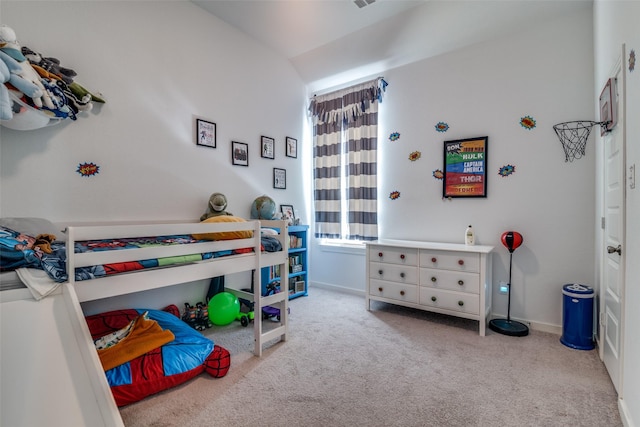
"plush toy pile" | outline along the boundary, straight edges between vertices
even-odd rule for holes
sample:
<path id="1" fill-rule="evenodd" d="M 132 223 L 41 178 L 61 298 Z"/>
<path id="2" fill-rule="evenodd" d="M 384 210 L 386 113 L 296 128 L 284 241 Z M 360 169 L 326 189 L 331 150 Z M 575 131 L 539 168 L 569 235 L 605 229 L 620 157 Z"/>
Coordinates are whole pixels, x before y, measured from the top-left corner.
<path id="1" fill-rule="evenodd" d="M 0 30 L 0 99 L 0 124 L 13 129 L 24 130 L 36 129 L 66 119 L 76 120 L 78 113 L 91 110 L 94 102 L 104 103 L 105 101 L 101 96 L 90 92 L 74 80 L 77 72 L 61 66 L 59 59 L 46 56 L 19 44 L 14 30 L 7 26 L 1 25 Z"/>

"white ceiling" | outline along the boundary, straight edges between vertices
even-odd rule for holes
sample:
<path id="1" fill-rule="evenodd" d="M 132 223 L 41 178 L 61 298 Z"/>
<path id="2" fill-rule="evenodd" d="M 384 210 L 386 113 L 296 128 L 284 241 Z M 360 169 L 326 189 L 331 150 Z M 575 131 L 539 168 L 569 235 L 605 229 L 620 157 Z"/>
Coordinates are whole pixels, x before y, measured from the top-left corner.
<path id="1" fill-rule="evenodd" d="M 505 35 L 536 24 L 542 20 L 556 19 L 580 9 L 592 7 L 592 0 L 378 0 L 362 8 L 355 5 L 353 0 L 191 0 L 196 4 L 272 49 L 289 60 L 312 92 L 366 77 L 377 75 L 385 70 Z"/>

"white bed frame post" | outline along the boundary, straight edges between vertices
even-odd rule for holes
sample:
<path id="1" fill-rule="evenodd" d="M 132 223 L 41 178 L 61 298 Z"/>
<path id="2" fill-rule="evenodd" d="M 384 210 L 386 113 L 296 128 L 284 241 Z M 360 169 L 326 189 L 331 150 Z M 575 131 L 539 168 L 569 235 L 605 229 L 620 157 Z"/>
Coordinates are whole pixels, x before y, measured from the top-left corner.
<path id="1" fill-rule="evenodd" d="M 275 338 L 280 337 L 282 341 L 286 341 L 288 330 L 288 316 L 289 312 L 288 303 L 288 259 L 289 245 L 288 226 L 285 221 L 262 221 L 257 223 L 254 233 L 256 240 L 256 251 L 258 254 L 256 264 L 256 273 L 257 279 L 254 283 L 254 337 L 255 343 L 254 354 L 261 357 L 263 344 L 268 341 Z M 281 258 L 282 262 L 278 263 L 280 267 L 280 292 L 267 296 L 262 296 L 262 291 L 261 268 L 270 263 L 262 261 L 261 240 L 261 227 L 275 228 L 279 229 L 278 239 L 282 246 L 282 252 L 277 252 L 286 256 Z M 276 306 L 280 311 L 279 326 L 266 332 L 263 332 L 263 323 L 262 309 L 267 306 Z"/>
<path id="2" fill-rule="evenodd" d="M 73 254 L 76 239 L 75 236 L 75 231 L 74 227 L 68 227 L 64 230 L 66 245 L 66 252 L 67 256 L 66 261 L 66 269 L 68 278 L 66 283 L 73 284 L 75 281 L 75 256 L 69 254 Z"/>
<path id="3" fill-rule="evenodd" d="M 257 356 L 261 356 L 262 352 L 262 343 L 261 339 L 262 335 L 262 308 L 263 308 L 261 295 L 262 289 L 261 271 L 262 261 L 261 250 L 256 250 L 257 255 L 254 276 L 254 287 L 253 291 L 254 297 L 254 354 Z M 259 221 L 256 221 L 253 234 L 256 248 L 261 248 L 261 225 Z"/>

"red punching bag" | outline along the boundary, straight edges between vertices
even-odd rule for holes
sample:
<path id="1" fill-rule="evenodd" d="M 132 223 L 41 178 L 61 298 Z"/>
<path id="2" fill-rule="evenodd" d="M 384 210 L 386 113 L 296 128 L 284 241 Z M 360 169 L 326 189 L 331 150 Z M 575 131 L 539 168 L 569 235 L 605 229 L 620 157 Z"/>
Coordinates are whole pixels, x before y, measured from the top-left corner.
<path id="1" fill-rule="evenodd" d="M 523 238 L 521 234 L 517 232 L 513 231 L 507 231 L 502 234 L 501 239 L 503 245 L 508 249 L 511 254 L 519 247 L 520 247 L 523 242 Z"/>
<path id="2" fill-rule="evenodd" d="M 511 320 L 510 316 L 511 296 L 512 262 L 513 253 L 523 242 L 523 238 L 520 233 L 513 231 L 506 231 L 501 236 L 501 242 L 510 251 L 509 270 L 508 297 L 507 319 L 496 318 L 489 321 L 489 328 L 494 331 L 505 335 L 514 336 L 526 336 L 529 332 L 528 326 L 523 323 L 517 321 Z"/>

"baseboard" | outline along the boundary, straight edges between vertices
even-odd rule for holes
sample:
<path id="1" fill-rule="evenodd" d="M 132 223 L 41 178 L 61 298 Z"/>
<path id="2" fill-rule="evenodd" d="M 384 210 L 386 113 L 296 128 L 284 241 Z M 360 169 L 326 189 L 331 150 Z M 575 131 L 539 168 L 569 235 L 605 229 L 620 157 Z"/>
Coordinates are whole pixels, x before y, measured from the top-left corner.
<path id="1" fill-rule="evenodd" d="M 320 288 L 341 292 L 347 293 L 364 297 L 365 295 L 365 291 L 336 285 L 327 283 L 314 281 L 310 281 L 309 286 L 311 288 L 315 287 Z"/>
<path id="2" fill-rule="evenodd" d="M 544 323 L 538 322 L 530 322 L 530 328 L 533 330 L 550 333 L 560 336 L 562 335 L 562 328 L 561 326 Z"/>
<path id="3" fill-rule="evenodd" d="M 621 398 L 619 399 L 618 400 L 618 405 L 620 417 L 624 427 L 636 427 L 636 425 L 631 418 L 630 414 L 625 401 L 623 401 L 625 400 Z"/>

